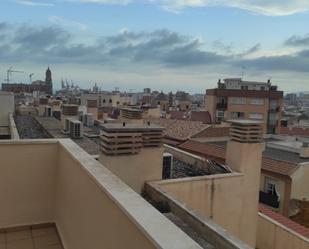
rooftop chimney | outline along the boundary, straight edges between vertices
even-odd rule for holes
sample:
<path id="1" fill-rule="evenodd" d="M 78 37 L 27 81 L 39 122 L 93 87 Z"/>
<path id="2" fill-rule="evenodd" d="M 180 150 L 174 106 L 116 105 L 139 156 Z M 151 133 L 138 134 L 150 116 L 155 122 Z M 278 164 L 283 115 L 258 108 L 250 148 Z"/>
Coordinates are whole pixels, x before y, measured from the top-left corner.
<path id="1" fill-rule="evenodd" d="M 250 245 L 255 248 L 256 238 L 257 219 L 258 209 L 258 203 L 260 183 L 260 173 L 261 169 L 263 145 L 262 138 L 262 123 L 257 121 L 249 120 L 231 120 L 230 136 L 230 140 L 228 141 L 226 155 L 226 163 L 235 171 L 243 174 L 243 177 L 240 183 L 241 187 L 241 191 L 238 197 L 242 207 L 241 218 L 241 224 L 239 224 L 239 229 L 240 239 L 241 239 Z"/>
<path id="2" fill-rule="evenodd" d="M 235 141 L 241 143 L 260 143 L 262 140 L 262 129 L 261 122 L 249 120 L 233 120 L 229 122 L 231 122 L 230 135 L 232 141 Z"/>
<path id="3" fill-rule="evenodd" d="M 162 144 L 163 132 L 163 127 L 152 125 L 140 125 L 122 122 L 124 123 L 112 123 L 101 125 L 102 132 L 101 137 L 101 142 L 99 160 L 104 166 L 110 170 L 136 191 L 136 192 L 141 193 L 146 181 L 157 180 L 162 180 L 163 152 Z"/>
<path id="4" fill-rule="evenodd" d="M 302 142 L 302 145 L 300 149 L 299 156 L 302 158 L 309 158 L 309 140 L 308 138 L 304 138 L 305 137 L 297 139 L 301 142 Z"/>

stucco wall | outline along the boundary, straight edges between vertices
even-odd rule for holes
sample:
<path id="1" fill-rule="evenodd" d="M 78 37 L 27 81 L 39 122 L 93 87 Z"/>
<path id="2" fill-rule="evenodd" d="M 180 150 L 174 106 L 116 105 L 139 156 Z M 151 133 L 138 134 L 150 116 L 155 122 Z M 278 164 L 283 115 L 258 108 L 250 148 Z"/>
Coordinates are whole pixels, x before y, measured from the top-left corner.
<path id="1" fill-rule="evenodd" d="M 10 114 L 9 117 L 9 127 L 11 138 L 12 139 L 20 139 L 18 131 L 15 123 L 14 118 L 12 114 Z"/>
<path id="2" fill-rule="evenodd" d="M 99 157 L 99 161 L 107 168 L 120 178 L 134 190 L 138 193 L 141 193 L 142 190 L 146 181 L 158 180 L 162 179 L 163 155 L 163 147 L 153 147 L 151 148 L 142 148 L 138 154 L 134 155 L 130 155 L 108 156 L 101 153 Z"/>
<path id="3" fill-rule="evenodd" d="M 9 126 L 9 122 L 8 117 L 9 117 L 9 113 L 14 113 L 14 107 L 15 109 L 14 102 L 14 97 L 13 93 L 8 92 L 4 92 L 0 91 L 0 126 Z"/>
<path id="4" fill-rule="evenodd" d="M 269 100 L 266 98 L 264 98 L 264 104 L 262 105 L 258 105 L 250 104 L 250 102 L 252 98 L 246 98 L 246 104 L 232 104 L 230 99 L 234 97 L 229 97 L 228 100 L 228 106 L 227 111 L 228 109 L 227 119 L 231 119 L 231 113 L 234 112 L 243 112 L 245 116 L 244 118 L 246 119 L 250 119 L 249 118 L 250 113 L 259 113 L 263 114 L 263 119 L 261 120 L 259 120 L 263 122 L 263 130 L 265 134 L 267 131 L 268 114 L 269 104 Z"/>
<path id="5" fill-rule="evenodd" d="M 64 245 L 69 249 L 82 249 L 89 248 L 93 249 L 110 248 L 126 248 L 130 249 L 143 248 L 143 249 L 156 248 L 150 242 L 126 216 L 116 203 L 112 202 L 109 196 L 101 190 L 95 181 L 91 179 L 79 165 L 78 161 L 72 160 L 72 156 L 65 150 L 60 150 L 59 159 L 59 165 L 57 173 L 56 213 L 55 217 L 56 223 L 61 235 Z"/>
<path id="6" fill-rule="evenodd" d="M 257 240 L 257 244 L 256 248 L 259 249 L 309 249 L 309 239 L 300 236 L 288 229 L 283 227 L 283 226 L 263 214 L 259 213 L 258 219 Z"/>
<path id="7" fill-rule="evenodd" d="M 48 222 L 53 221 L 53 210 L 55 183 L 55 175 L 57 163 L 57 144 L 17 144 L 13 143 L 9 144 L 2 142 L 0 145 L 0 194 L 1 198 L 0 213 L 0 228 Z"/>
<path id="8" fill-rule="evenodd" d="M 142 248 L 147 249 L 161 248 L 168 249 L 201 249 L 196 243 L 119 179 L 69 139 L 51 140 L 44 140 L 22 140 L 16 141 L 8 140 L 0 142 L 0 195 L 2 200 L 0 207 L 0 228 L 16 227 L 22 225 L 30 225 L 51 222 L 55 222 L 65 249 L 117 249 L 121 248 L 132 249 Z"/>
<path id="9" fill-rule="evenodd" d="M 231 174 L 227 174 L 208 176 L 196 177 L 164 181 L 160 182 L 159 188 L 166 192 L 173 197 L 177 199 L 196 212 L 207 218 L 213 219 L 215 223 L 227 230 L 233 235 L 238 238 L 245 241 L 248 240 L 248 235 L 241 230 L 241 223 L 246 219 L 244 210 L 246 209 L 245 203 L 242 199 L 244 198 L 243 175 L 235 173 Z M 250 223 L 246 229 L 250 229 Z"/>
<path id="10" fill-rule="evenodd" d="M 205 103 L 206 103 L 205 107 L 206 111 L 208 111 L 210 113 L 213 124 L 216 120 L 216 109 L 217 101 L 217 97 L 212 95 L 206 95 L 206 98 Z"/>
<path id="11" fill-rule="evenodd" d="M 291 199 L 297 199 L 301 200 L 304 198 L 308 199 L 309 201 L 309 164 L 303 164 L 298 170 L 293 173 L 291 177 L 292 179 Z"/>

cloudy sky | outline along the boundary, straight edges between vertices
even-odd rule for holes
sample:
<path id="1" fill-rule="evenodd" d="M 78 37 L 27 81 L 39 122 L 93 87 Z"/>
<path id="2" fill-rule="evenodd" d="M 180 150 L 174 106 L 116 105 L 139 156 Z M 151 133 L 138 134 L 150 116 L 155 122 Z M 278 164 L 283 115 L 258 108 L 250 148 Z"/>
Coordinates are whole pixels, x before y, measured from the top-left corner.
<path id="1" fill-rule="evenodd" d="M 52 69 L 55 87 L 59 89 L 61 77 L 72 81 L 87 89 L 96 82 L 104 89 L 118 87 L 122 90 L 137 91 L 145 87 L 165 91 L 182 89 L 194 93 L 203 93 L 206 88 L 214 87 L 219 78 L 244 76 L 244 79 L 265 81 L 269 78 L 283 90 L 287 92 L 309 90 L 309 0 L 123 0 L 0 0 L 0 81 L 5 80 L 7 68 L 11 66 L 16 70 L 20 70 L 26 73 L 13 73 L 13 80 L 18 81 L 29 82 L 29 73 L 34 73 L 33 79 L 43 79 L 45 69 L 49 64 Z"/>

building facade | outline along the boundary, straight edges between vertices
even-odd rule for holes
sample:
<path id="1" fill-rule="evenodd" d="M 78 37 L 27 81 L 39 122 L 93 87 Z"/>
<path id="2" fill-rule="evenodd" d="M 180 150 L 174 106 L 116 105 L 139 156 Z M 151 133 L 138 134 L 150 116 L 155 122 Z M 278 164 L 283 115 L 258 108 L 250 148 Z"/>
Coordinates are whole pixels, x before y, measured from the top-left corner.
<path id="1" fill-rule="evenodd" d="M 263 127 L 264 133 L 275 133 L 279 125 L 279 121 L 281 117 L 281 113 L 283 102 L 283 91 L 278 91 L 276 86 L 271 85 L 270 81 L 265 83 L 261 82 L 243 81 L 239 78 L 235 79 L 225 79 L 223 83 L 219 80 L 217 88 L 213 89 L 206 89 L 206 109 L 210 114 L 213 122 L 220 122 L 231 119 L 246 119 L 257 120 L 263 122 Z"/>

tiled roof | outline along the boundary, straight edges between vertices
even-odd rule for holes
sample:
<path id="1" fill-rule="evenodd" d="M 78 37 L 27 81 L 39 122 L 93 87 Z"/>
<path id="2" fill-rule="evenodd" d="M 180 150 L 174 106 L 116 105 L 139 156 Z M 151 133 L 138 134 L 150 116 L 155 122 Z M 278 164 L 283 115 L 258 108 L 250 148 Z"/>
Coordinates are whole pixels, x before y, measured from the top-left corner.
<path id="1" fill-rule="evenodd" d="M 146 122 L 150 121 L 150 123 L 158 124 L 159 125 L 165 127 L 164 134 L 165 137 L 168 138 L 175 139 L 173 140 L 185 141 L 197 133 L 208 127 L 208 125 L 204 124 L 201 122 L 184 120 L 162 119 L 145 119 Z"/>
<path id="2" fill-rule="evenodd" d="M 173 123 L 165 129 L 165 136 L 171 138 L 184 141 L 188 139 L 192 136 L 204 129 L 209 125 L 206 125 L 201 122 L 199 122 L 184 120 L 175 120 L 177 121 Z"/>
<path id="3" fill-rule="evenodd" d="M 207 143 L 203 143 L 195 141 L 190 140 L 178 146 L 181 149 L 188 151 L 192 153 L 195 153 L 201 156 L 218 158 L 220 160 L 225 160 L 225 156 L 226 150 L 225 148 L 218 145 Z M 276 160 L 268 157 L 263 156 L 262 161 L 262 169 L 270 172 L 277 173 L 283 175 L 290 175 L 294 173 L 299 167 L 297 164 L 285 161 L 280 160 Z"/>
<path id="4" fill-rule="evenodd" d="M 172 124 L 173 123 L 177 121 L 175 120 L 170 119 L 156 118 L 152 118 L 150 119 L 145 119 L 145 122 L 149 122 L 148 121 L 151 123 L 156 124 L 165 128 L 166 128 Z"/>
<path id="5" fill-rule="evenodd" d="M 172 119 L 185 120 L 187 118 L 186 113 L 187 112 L 181 111 L 172 111 L 170 112 L 171 118 Z"/>
<path id="6" fill-rule="evenodd" d="M 280 127 L 279 130 L 279 134 L 285 135 L 296 136 L 309 136 L 309 130 L 308 128 L 294 127 Z"/>
<path id="7" fill-rule="evenodd" d="M 225 149 L 219 146 L 211 144 L 206 143 L 202 143 L 190 140 L 178 146 L 181 149 L 198 154 L 201 156 L 212 156 L 222 160 L 225 160 Z"/>
<path id="8" fill-rule="evenodd" d="M 284 175 L 290 175 L 294 173 L 294 171 L 298 169 L 299 167 L 298 165 L 290 162 L 279 160 L 277 160 L 267 157 L 264 156 L 262 160 L 262 169 L 265 170 L 276 173 Z"/>
<path id="9" fill-rule="evenodd" d="M 229 135 L 229 127 L 210 127 L 206 129 L 195 135 L 194 136 L 195 138 L 199 138 L 216 137 L 228 137 Z"/>
<path id="10" fill-rule="evenodd" d="M 207 111 L 191 111 L 191 113 L 190 120 L 193 121 L 198 121 L 202 122 L 206 124 L 211 124 L 212 122 L 210 113 Z"/>
<path id="11" fill-rule="evenodd" d="M 260 204 L 259 207 L 259 212 L 263 213 L 265 215 L 274 220 L 293 231 L 305 237 L 309 238 L 309 229 L 297 223 L 286 217 L 285 217 L 278 213 L 274 212 L 263 205 Z"/>

